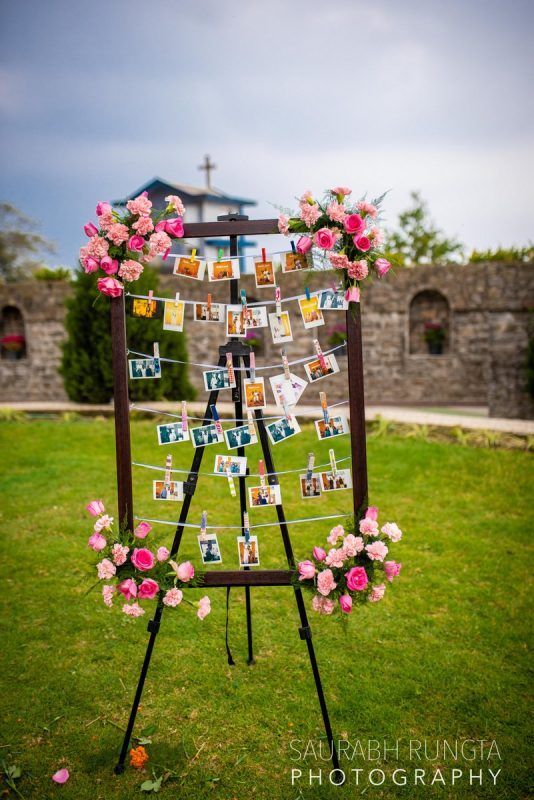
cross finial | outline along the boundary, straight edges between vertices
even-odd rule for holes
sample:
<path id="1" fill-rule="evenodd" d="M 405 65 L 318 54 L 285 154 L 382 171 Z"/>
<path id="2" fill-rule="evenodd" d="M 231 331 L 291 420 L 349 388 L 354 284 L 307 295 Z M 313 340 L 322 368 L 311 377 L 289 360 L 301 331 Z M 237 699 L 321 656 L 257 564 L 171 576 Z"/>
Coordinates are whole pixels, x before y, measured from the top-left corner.
<path id="1" fill-rule="evenodd" d="M 198 167 L 198 169 L 206 172 L 206 186 L 209 190 L 211 187 L 211 171 L 215 169 L 216 165 L 210 161 L 210 155 L 205 155 L 203 164 Z"/>

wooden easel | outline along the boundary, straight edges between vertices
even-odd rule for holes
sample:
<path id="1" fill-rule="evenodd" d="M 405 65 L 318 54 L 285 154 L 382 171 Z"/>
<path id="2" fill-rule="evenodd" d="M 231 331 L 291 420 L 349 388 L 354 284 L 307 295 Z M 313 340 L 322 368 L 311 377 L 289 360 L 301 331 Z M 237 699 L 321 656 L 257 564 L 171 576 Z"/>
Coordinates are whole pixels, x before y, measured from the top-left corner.
<path id="1" fill-rule="evenodd" d="M 301 588 L 294 584 L 295 561 L 283 506 L 275 505 L 288 566 L 288 570 L 263 570 L 246 568 L 228 571 L 206 571 L 204 587 L 245 587 L 246 600 L 248 663 L 253 664 L 253 651 L 251 605 L 251 586 L 293 586 L 300 622 L 299 635 L 306 643 L 327 739 L 331 748 L 333 769 L 340 769 L 320 676 Z M 134 528 L 129 407 L 125 301 L 123 296 L 111 299 L 111 320 L 118 499 L 118 515 L 121 522 L 125 520 L 129 531 Z M 364 516 L 368 503 L 361 321 L 359 304 L 351 303 L 346 313 L 350 426 L 353 485 L 353 505 L 355 517 L 359 519 Z M 238 237 L 244 235 L 277 234 L 277 219 L 249 220 L 247 216 L 231 214 L 219 217 L 217 222 L 188 224 L 184 226 L 184 238 L 229 237 L 231 258 L 238 256 Z M 123 772 L 138 709 L 164 607 L 160 600 L 148 625 L 149 639 L 123 742 L 115 771 L 118 775 Z M 188 478 L 184 483 L 184 499 L 171 550 L 171 556 L 175 557 L 179 549 L 190 506 L 195 490 L 204 447 L 198 447 L 195 452 Z M 227 354 L 231 354 L 234 367 L 242 363 L 248 376 L 251 348 L 240 340 L 231 339 L 219 349 L 219 366 L 225 366 Z M 275 485 L 278 481 L 261 409 L 256 411 L 255 417 L 269 483 Z M 232 393 L 236 420 L 243 419 L 242 372 L 236 368 L 236 386 Z M 245 475 L 238 478 L 242 526 L 247 508 Z M 210 393 L 204 417 L 204 425 L 212 420 L 211 406 L 217 402 L 218 390 Z M 230 281 L 230 304 L 239 304 L 238 279 Z M 238 456 L 244 455 L 244 448 L 238 448 Z"/>

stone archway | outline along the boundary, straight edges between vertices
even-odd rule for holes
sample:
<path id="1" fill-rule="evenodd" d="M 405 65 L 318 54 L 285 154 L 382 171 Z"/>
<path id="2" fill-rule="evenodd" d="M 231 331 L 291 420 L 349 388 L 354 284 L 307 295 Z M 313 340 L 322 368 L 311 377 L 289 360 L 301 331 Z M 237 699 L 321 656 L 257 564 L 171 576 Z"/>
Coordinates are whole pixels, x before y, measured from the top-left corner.
<path id="1" fill-rule="evenodd" d="M 448 300 L 440 291 L 432 289 L 426 289 L 419 292 L 412 298 L 409 308 L 409 353 L 413 355 L 442 355 L 450 352 L 450 306 Z"/>
<path id="2" fill-rule="evenodd" d="M 7 305 L 2 308 L 0 323 L 0 355 L 3 360 L 18 360 L 26 358 L 27 353 L 24 318 L 19 308 L 13 305 Z"/>

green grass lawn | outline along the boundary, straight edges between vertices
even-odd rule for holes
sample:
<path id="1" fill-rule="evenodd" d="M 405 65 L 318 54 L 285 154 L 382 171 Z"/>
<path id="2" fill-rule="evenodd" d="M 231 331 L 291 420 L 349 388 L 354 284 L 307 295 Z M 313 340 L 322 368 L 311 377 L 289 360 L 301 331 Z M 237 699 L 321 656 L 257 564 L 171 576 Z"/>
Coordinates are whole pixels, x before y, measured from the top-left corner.
<path id="1" fill-rule="evenodd" d="M 381 603 L 358 609 L 346 623 L 310 614 L 316 648 L 336 739 L 400 741 L 399 760 L 344 762 L 345 768 L 383 768 L 388 776 L 384 787 L 328 787 L 328 761 L 292 762 L 291 740 L 317 740 L 324 733 L 305 646 L 298 636 L 298 617 L 291 588 L 253 590 L 253 616 L 256 665 L 247 667 L 244 590 L 232 591 L 230 636 L 236 667 L 228 668 L 224 646 L 225 590 L 211 590 L 213 613 L 201 624 L 188 606 L 165 613 L 136 727 L 158 726 L 148 751 L 158 776 L 164 766 L 177 774 L 160 789 L 160 798 L 268 799 L 381 797 L 518 798 L 528 797 L 528 598 L 532 456 L 522 452 L 471 448 L 390 437 L 368 440 L 371 501 L 381 508 L 381 518 L 397 521 L 405 534 L 393 553 L 404 569 Z M 85 597 L 92 555 L 85 545 L 92 525 L 83 505 L 97 496 L 114 509 L 114 434 L 111 420 L 43 421 L 0 423 L 2 458 L 2 723 L 0 756 L 24 770 L 18 785 L 23 797 L 109 800 L 142 797 L 139 786 L 149 775 L 129 768 L 122 777 L 112 774 L 147 641 L 146 623 L 105 608 L 96 592 Z M 467 739 L 496 740 L 501 759 L 409 761 L 408 740 L 453 741 Z M 203 478 L 192 506 L 192 522 L 207 508 L 210 524 L 238 524 L 238 510 L 223 479 Z M 350 510 L 351 492 L 334 493 L 320 501 L 301 501 L 296 475 L 282 478 L 282 493 L 288 518 Z M 302 466 L 312 448 L 319 464 L 328 460 L 328 446 L 307 426 L 300 437 L 273 449 L 279 470 Z M 163 465 L 167 448 L 157 446 L 154 421 L 138 420 L 133 425 L 134 459 Z M 172 519 L 178 507 L 151 501 L 152 471 L 134 470 L 137 514 Z M 312 544 L 322 543 L 332 524 L 292 525 L 296 558 L 308 557 Z M 270 527 L 260 533 L 261 567 L 286 567 L 278 530 Z M 324 767 L 323 786 L 291 785 L 290 770 Z M 413 768 L 425 768 L 430 777 L 437 766 L 443 767 L 448 786 L 413 786 Z M 238 567 L 234 530 L 219 533 L 226 568 Z M 450 783 L 450 768 L 484 770 L 484 784 Z M 189 467 L 192 451 L 189 444 L 171 446 L 175 466 Z M 186 532 L 182 555 L 199 563 L 194 530 Z M 388 777 L 396 767 L 408 769 L 408 786 L 395 788 Z M 151 534 L 152 543 L 170 544 L 173 528 L 161 527 Z M 63 765 L 71 771 L 70 781 L 60 788 L 49 777 Z M 253 521 L 274 519 L 273 508 L 253 511 Z M 335 450 L 339 458 L 349 453 L 349 438 L 341 438 Z M 205 469 L 212 470 L 216 446 L 206 449 Z M 488 767 L 501 770 L 495 789 L 489 782 Z M 248 448 L 254 468 L 259 456 L 257 448 Z"/>

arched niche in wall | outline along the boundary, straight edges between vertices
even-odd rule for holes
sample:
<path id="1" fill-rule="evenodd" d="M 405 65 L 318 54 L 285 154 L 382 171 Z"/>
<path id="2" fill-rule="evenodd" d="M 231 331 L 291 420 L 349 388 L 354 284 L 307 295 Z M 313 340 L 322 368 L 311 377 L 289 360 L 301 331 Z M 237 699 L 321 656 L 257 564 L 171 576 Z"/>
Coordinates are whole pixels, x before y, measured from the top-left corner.
<path id="1" fill-rule="evenodd" d="M 442 355 L 450 352 L 450 308 L 448 300 L 440 291 L 432 289 L 426 289 L 419 292 L 412 298 L 409 308 L 409 353 L 417 355 Z"/>
<path id="2" fill-rule="evenodd" d="M 20 310 L 15 305 L 7 305 L 2 308 L 0 319 L 0 355 L 3 360 L 17 360 L 24 359 L 27 355 L 24 319 Z"/>

